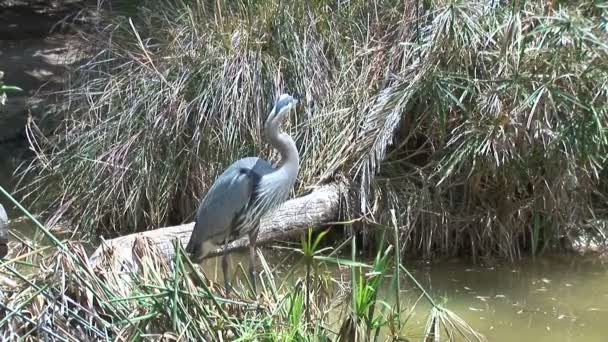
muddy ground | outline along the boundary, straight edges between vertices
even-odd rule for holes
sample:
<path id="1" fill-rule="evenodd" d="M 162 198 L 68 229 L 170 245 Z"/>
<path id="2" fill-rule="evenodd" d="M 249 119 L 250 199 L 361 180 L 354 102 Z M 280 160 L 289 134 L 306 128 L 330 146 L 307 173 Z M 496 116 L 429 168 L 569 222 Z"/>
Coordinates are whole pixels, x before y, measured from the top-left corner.
<path id="1" fill-rule="evenodd" d="M 91 9 L 91 5 L 95 6 L 96 1 L 71 0 L 0 0 L 0 71 L 4 72 L 3 83 L 20 87 L 24 91 L 7 93 L 8 98 L 5 106 L 0 106 L 0 184 L 8 185 L 14 169 L 28 152 L 25 128 L 29 117 L 38 119 L 45 115 L 45 108 L 53 98 L 52 94 L 62 89 L 69 69 L 75 67 L 84 56 L 80 51 L 77 36 L 78 30 L 86 24 L 85 8 Z"/>

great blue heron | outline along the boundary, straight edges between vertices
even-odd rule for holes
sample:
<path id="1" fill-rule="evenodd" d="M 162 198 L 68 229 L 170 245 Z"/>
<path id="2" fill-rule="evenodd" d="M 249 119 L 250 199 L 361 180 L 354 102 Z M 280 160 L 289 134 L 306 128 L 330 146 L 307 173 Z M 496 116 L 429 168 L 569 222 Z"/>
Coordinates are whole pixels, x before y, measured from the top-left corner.
<path id="1" fill-rule="evenodd" d="M 265 137 L 272 146 L 279 151 L 282 158 L 277 169 L 265 160 L 255 157 L 243 158 L 233 163 L 215 180 L 198 208 L 193 231 L 186 249 L 192 256 L 195 261 L 200 263 L 207 254 L 223 245 L 222 269 L 226 291 L 230 291 L 227 268 L 228 262 L 227 244 L 247 234 L 249 235 L 249 243 L 250 259 L 249 272 L 254 291 L 256 291 L 255 249 L 260 219 L 266 214 L 276 208 L 288 198 L 289 192 L 295 182 L 299 169 L 299 155 L 294 140 L 287 134 L 280 131 L 280 125 L 288 112 L 299 102 L 288 94 L 281 94 L 277 100 L 264 125 Z"/>
<path id="2" fill-rule="evenodd" d="M 6 212 L 3 206 L 0 203 L 0 257 L 5 257 L 8 253 L 8 230 L 7 232 L 8 218 Z"/>

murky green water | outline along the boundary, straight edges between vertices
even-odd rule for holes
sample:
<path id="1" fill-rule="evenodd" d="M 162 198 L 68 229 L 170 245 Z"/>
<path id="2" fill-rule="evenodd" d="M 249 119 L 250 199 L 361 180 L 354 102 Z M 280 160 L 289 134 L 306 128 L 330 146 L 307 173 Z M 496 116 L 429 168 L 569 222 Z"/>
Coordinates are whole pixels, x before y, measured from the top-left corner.
<path id="1" fill-rule="evenodd" d="M 462 318 L 491 341 L 503 342 L 512 341 L 608 341 L 608 261 L 603 262 L 596 257 L 584 257 L 569 255 L 560 255 L 526 259 L 515 263 L 507 263 L 491 266 L 477 266 L 460 260 L 450 261 L 430 265 L 422 263 L 406 263 L 407 268 L 437 301 L 447 300 L 444 305 Z M 406 337 L 420 341 L 430 306 L 422 299 L 407 324 L 408 330 Z M 403 279 L 402 308 L 414 302 L 419 294 L 412 284 Z M 215 258 L 205 262 L 205 270 L 209 277 L 221 280 L 220 259 Z M 271 251 L 264 251 L 265 256 L 273 268 L 279 263 L 287 265 L 292 263 L 273 256 Z M 248 263 L 248 253 L 239 253 L 232 256 L 232 264 L 242 263 L 246 270 Z M 279 266 L 275 273 L 280 275 L 289 266 Z M 348 271 L 334 269 L 337 278 L 339 272 L 348 278 Z M 387 293 L 386 300 L 394 305 L 394 297 Z"/>
<path id="2" fill-rule="evenodd" d="M 608 341 L 608 264 L 603 264 L 596 259 L 567 256 L 556 256 L 524 261 L 514 264 L 507 264 L 491 267 L 472 266 L 460 262 L 435 265 L 431 267 L 416 268 L 414 274 L 431 292 L 434 297 L 445 296 L 448 300 L 446 306 L 464 319 L 471 325 L 487 336 L 490 341 Z"/>

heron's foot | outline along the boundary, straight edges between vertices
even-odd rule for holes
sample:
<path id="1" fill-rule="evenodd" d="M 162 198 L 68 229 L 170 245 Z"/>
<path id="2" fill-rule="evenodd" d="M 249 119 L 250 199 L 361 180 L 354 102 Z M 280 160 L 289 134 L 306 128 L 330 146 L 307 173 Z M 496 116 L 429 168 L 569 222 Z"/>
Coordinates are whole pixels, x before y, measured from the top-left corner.
<path id="1" fill-rule="evenodd" d="M 257 288 L 256 284 L 257 278 L 257 273 L 254 266 L 252 265 L 250 265 L 249 269 L 250 279 L 252 287 L 253 292 L 255 297 L 257 297 Z"/>
<path id="2" fill-rule="evenodd" d="M 222 270 L 224 278 L 224 284 L 226 295 L 227 297 L 232 290 L 229 281 L 229 274 L 228 259 L 228 255 L 227 250 L 224 246 L 222 261 Z"/>
<path id="3" fill-rule="evenodd" d="M 224 281 L 225 295 L 227 296 L 231 293 L 232 289 L 232 288 L 228 280 L 228 279 L 225 278 Z"/>

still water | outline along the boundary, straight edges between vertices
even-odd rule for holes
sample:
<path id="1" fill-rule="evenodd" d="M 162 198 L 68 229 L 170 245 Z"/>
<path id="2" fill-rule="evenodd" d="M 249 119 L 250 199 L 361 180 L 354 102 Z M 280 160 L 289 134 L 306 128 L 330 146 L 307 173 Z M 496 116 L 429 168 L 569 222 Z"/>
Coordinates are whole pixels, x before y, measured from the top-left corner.
<path id="1" fill-rule="evenodd" d="M 447 297 L 446 307 L 453 311 L 492 341 L 608 341 L 608 264 L 603 264 L 595 258 L 586 258 L 570 256 L 548 256 L 542 258 L 524 260 L 515 264 L 505 264 L 489 267 L 474 266 L 463 262 L 445 263 L 422 268 L 414 267 L 414 275 L 432 294 L 434 298 Z"/>
<path id="2" fill-rule="evenodd" d="M 417 262 L 406 262 L 406 266 L 437 302 L 443 302 L 445 307 L 458 315 L 490 341 L 504 342 L 519 341 L 604 341 L 608 341 L 608 261 L 599 260 L 597 256 L 556 255 L 525 259 L 514 263 L 506 262 L 489 266 L 476 265 L 460 260 L 455 260 L 432 264 Z M 430 306 L 422 299 L 417 305 L 411 318 L 406 325 L 406 337 L 413 341 L 421 340 Z M 288 271 L 277 264 L 292 265 L 290 258 L 276 257 L 271 250 L 265 250 L 264 255 L 271 267 L 277 267 L 275 275 Z M 402 307 L 414 302 L 419 294 L 412 284 L 403 279 Z M 205 262 L 204 267 L 208 277 L 221 281 L 220 258 L 214 258 Z M 248 253 L 239 253 L 232 256 L 232 264 L 241 263 L 246 268 L 248 264 Z M 340 273 L 348 278 L 348 271 L 333 269 L 334 277 L 339 279 Z M 393 305 L 394 299 L 387 294 L 386 300 Z"/>

